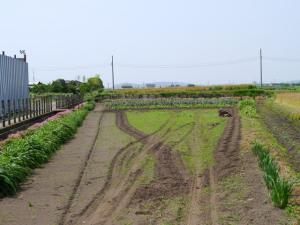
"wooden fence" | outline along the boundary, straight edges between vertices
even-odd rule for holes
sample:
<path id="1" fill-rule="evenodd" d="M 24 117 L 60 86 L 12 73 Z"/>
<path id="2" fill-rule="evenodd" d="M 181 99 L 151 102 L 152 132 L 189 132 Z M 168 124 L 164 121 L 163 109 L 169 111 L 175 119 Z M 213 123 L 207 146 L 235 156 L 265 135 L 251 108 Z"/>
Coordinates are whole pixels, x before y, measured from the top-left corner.
<path id="1" fill-rule="evenodd" d="M 83 102 L 82 96 L 77 95 L 73 95 L 71 96 L 53 96 L 37 97 L 21 99 L 3 100 L 0 103 L 0 129 L 29 119 L 33 119 L 39 117 L 43 115 L 49 114 L 55 111 L 58 111 L 66 109 L 70 109 Z"/>

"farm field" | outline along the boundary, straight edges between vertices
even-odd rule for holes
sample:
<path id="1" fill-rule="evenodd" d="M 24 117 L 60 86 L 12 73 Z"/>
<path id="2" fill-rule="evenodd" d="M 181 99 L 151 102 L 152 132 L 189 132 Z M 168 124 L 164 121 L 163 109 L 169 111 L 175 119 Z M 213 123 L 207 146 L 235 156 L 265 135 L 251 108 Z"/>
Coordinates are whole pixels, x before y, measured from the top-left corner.
<path id="1" fill-rule="evenodd" d="M 216 108 L 210 107 L 180 107 L 147 109 L 138 107 L 131 110 L 109 110 L 102 104 L 98 104 L 95 110 L 90 113 L 73 140 L 65 145 L 45 166 L 34 171 L 33 175 L 24 183 L 16 196 L 0 199 L 0 224 L 60 224 L 89 224 L 124 225 L 155 224 L 159 225 L 250 224 L 295 224 L 293 220 L 282 210 L 273 205 L 264 181 L 263 174 L 251 149 L 251 140 L 264 136 L 263 140 L 270 140 L 271 132 L 261 123 L 259 118 L 248 118 L 230 103 L 227 109 L 233 117 L 221 117 L 218 112 L 219 104 Z"/>

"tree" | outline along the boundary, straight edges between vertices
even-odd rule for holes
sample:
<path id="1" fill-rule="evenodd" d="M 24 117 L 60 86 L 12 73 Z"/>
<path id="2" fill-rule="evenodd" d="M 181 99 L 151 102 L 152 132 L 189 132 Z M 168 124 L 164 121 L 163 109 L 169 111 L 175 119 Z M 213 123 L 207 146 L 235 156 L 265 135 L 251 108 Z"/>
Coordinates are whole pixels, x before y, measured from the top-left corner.
<path id="1" fill-rule="evenodd" d="M 90 86 L 86 83 L 82 83 L 80 86 L 80 94 L 84 95 L 86 93 L 90 92 Z"/>
<path id="2" fill-rule="evenodd" d="M 59 93 L 67 93 L 68 91 L 68 87 L 64 79 L 58 79 L 54 81 L 53 81 L 51 85 L 52 92 Z"/>
<path id="3" fill-rule="evenodd" d="M 40 82 L 38 84 L 34 84 L 30 89 L 31 92 L 33 93 L 40 94 L 48 92 L 51 90 L 51 86 L 48 84 L 44 84 Z"/>
<path id="4" fill-rule="evenodd" d="M 96 75 L 96 76 L 89 78 L 87 83 L 88 83 L 89 86 L 91 91 L 100 90 L 104 88 L 103 83 L 99 75 Z"/>

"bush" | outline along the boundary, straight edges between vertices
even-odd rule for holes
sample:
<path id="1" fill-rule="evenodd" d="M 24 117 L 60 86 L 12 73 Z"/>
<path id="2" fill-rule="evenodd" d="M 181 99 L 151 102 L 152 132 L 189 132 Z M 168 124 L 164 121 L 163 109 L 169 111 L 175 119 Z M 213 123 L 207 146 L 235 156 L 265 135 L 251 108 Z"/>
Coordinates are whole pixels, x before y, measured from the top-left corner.
<path id="1" fill-rule="evenodd" d="M 280 169 L 277 163 L 276 162 L 269 153 L 269 152 L 262 144 L 258 142 L 254 142 L 253 145 L 253 150 L 254 154 L 258 157 L 259 161 L 259 165 L 264 172 L 264 178 L 267 188 L 269 189 L 271 198 L 275 205 L 276 206 L 280 208 L 284 208 L 287 206 L 289 198 L 292 192 L 292 184 L 288 181 L 287 181 L 280 177 Z"/>
<path id="2" fill-rule="evenodd" d="M 81 125 L 88 112 L 95 107 L 95 102 L 89 102 L 82 108 L 53 121 L 51 121 L 37 130 L 20 139 L 13 139 L 4 145 L 0 155 L 0 196 L 6 196 L 16 193 L 20 183 L 26 179 L 33 169 L 38 167 L 45 163 L 62 144 L 71 139 L 76 132 L 77 128 Z"/>

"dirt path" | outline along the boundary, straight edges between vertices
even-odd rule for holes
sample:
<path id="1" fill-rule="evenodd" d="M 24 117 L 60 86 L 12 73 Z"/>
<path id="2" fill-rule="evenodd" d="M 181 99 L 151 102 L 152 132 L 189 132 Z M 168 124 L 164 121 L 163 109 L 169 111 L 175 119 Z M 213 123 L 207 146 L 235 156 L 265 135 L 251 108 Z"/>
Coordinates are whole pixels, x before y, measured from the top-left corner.
<path id="1" fill-rule="evenodd" d="M 82 126 L 79 129 L 74 139 L 62 147 L 44 167 L 34 170 L 34 174 L 22 185 L 21 190 L 15 197 L 0 199 L 0 224 L 11 225 L 42 225 L 50 225 L 57 224 L 61 216 L 67 207 L 72 196 L 70 194 L 74 191 L 83 167 L 85 167 L 85 161 L 88 157 L 90 148 L 92 147 L 99 125 L 100 120 L 102 113 L 102 105 L 97 105 L 96 109 L 88 115 Z"/>

